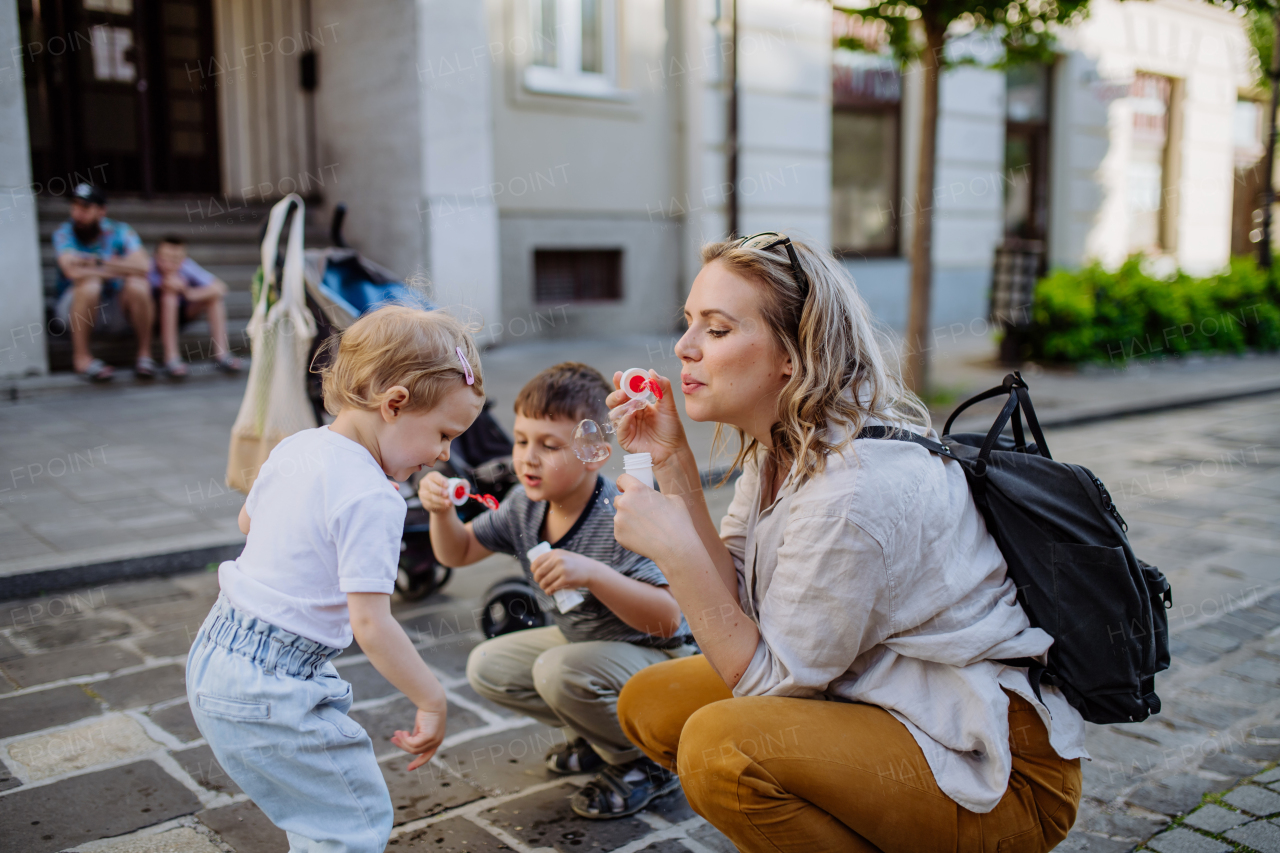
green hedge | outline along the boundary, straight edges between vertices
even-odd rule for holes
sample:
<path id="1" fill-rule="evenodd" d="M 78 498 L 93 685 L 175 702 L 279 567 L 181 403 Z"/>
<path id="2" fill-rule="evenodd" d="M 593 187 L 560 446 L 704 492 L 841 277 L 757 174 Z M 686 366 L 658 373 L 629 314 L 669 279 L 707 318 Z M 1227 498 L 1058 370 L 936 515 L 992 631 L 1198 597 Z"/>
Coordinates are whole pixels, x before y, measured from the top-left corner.
<path id="1" fill-rule="evenodd" d="M 1140 258 L 1132 257 L 1114 272 L 1095 264 L 1076 271 L 1056 270 L 1036 285 L 1030 328 L 1018 331 L 1020 353 L 1029 360 L 1064 363 L 1109 362 L 1166 357 L 1194 351 L 1242 352 L 1248 349 L 1273 350 L 1280 348 L 1280 291 L 1275 270 L 1269 275 L 1248 258 L 1235 259 L 1228 270 L 1213 277 L 1195 278 L 1180 272 L 1171 280 L 1156 279 L 1143 272 Z"/>

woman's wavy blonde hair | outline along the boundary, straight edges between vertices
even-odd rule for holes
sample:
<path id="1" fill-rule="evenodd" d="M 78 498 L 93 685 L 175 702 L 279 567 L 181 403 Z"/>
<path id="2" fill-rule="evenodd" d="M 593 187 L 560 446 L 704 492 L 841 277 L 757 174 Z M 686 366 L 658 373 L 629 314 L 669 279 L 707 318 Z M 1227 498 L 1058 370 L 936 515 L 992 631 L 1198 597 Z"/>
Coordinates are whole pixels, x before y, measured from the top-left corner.
<path id="1" fill-rule="evenodd" d="M 343 408 L 377 410 L 386 398 L 389 389 L 396 385 L 405 386 L 410 396 L 404 407 L 405 411 L 433 408 L 459 382 L 465 382 L 466 374 L 456 349 L 461 349 L 472 369 L 474 394 L 483 397 L 483 378 L 478 348 L 473 338 L 472 329 L 444 310 L 429 311 L 402 305 L 388 305 L 361 317 L 345 330 L 326 341 L 320 352 L 333 354 L 328 365 L 320 368 L 325 409 L 334 416 Z"/>
<path id="2" fill-rule="evenodd" d="M 718 263 L 756 285 L 761 297 L 761 313 L 774 340 L 790 358 L 794 371 L 777 398 L 777 421 L 771 429 L 776 462 L 795 460 L 801 481 L 824 471 L 828 454 L 844 451 L 869 417 L 895 424 L 913 423 L 929 427 L 929 409 L 905 385 L 880 348 L 868 309 L 845 266 L 828 252 L 794 239 L 790 240 L 810 287 L 805 298 L 783 245 L 768 250 L 744 247 L 742 238 L 703 245 L 702 264 Z M 731 470 L 753 456 L 760 444 L 735 427 L 741 444 Z M 723 446 L 723 425 L 717 424 L 716 446 Z"/>

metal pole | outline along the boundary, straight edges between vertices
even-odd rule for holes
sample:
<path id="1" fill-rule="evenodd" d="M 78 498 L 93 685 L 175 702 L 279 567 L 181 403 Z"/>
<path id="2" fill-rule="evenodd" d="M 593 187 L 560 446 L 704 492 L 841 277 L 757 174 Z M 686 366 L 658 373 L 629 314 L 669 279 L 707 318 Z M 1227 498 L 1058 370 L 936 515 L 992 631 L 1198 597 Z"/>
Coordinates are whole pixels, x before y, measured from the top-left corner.
<path id="1" fill-rule="evenodd" d="M 738 111 L 739 105 L 737 80 L 738 44 L 738 0 L 731 0 L 730 57 L 727 73 L 727 85 L 728 111 L 726 133 L 726 146 L 727 190 L 726 201 L 729 237 L 737 236 L 739 229 L 739 203 L 737 190 L 738 176 Z"/>
<path id="2" fill-rule="evenodd" d="M 1280 11 L 1273 15 L 1273 40 L 1271 62 L 1269 73 L 1271 88 L 1270 110 L 1268 118 L 1268 137 L 1263 169 L 1264 191 L 1264 201 L 1262 225 L 1262 236 L 1258 251 L 1259 265 L 1266 270 L 1272 267 L 1272 212 L 1276 197 L 1273 177 L 1275 152 L 1277 141 L 1277 110 L 1280 106 Z"/>

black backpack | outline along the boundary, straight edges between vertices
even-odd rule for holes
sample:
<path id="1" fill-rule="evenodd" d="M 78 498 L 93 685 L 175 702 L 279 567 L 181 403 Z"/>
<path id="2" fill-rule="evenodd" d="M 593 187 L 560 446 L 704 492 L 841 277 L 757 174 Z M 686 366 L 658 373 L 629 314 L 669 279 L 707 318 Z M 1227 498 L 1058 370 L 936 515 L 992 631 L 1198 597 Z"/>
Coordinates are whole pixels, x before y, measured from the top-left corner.
<path id="1" fill-rule="evenodd" d="M 857 437 L 906 440 L 961 463 L 976 504 L 1004 556 L 1019 599 L 1032 623 L 1055 638 L 1045 666 L 1030 658 L 999 662 L 1026 667 L 1037 696 L 1041 682 L 1056 686 L 1087 721 L 1100 724 L 1142 721 L 1161 707 L 1154 689 L 1154 676 L 1170 664 L 1166 609 L 1172 605 L 1171 587 L 1160 571 L 1136 558 L 1126 537 L 1127 526 L 1102 482 L 1085 467 L 1052 460 L 1031 403 L 1026 382 L 1016 372 L 1005 377 L 1003 384 L 963 402 L 945 423 L 940 444 L 908 431 L 868 426 Z M 988 434 L 949 434 L 956 417 L 972 404 L 1006 393 L 1008 399 Z M 1035 440 L 1027 444 L 1022 418 Z M 1010 423 L 1013 437 L 1002 434 Z"/>

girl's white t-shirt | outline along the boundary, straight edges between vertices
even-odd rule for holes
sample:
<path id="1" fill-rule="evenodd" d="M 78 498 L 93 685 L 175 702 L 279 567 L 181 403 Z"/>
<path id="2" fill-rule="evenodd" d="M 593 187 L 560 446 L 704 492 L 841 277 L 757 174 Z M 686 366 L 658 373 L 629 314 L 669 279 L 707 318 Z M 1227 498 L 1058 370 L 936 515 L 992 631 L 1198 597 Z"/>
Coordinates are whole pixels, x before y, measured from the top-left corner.
<path id="1" fill-rule="evenodd" d="M 324 427 L 299 432 L 277 444 L 262 467 L 245 503 L 251 522 L 245 549 L 237 559 L 220 564 L 219 587 L 235 608 L 301 636 L 341 650 L 353 641 L 345 594 L 355 592 L 391 594 L 397 574 L 406 504 L 394 483 L 389 480 L 367 448 Z"/>

